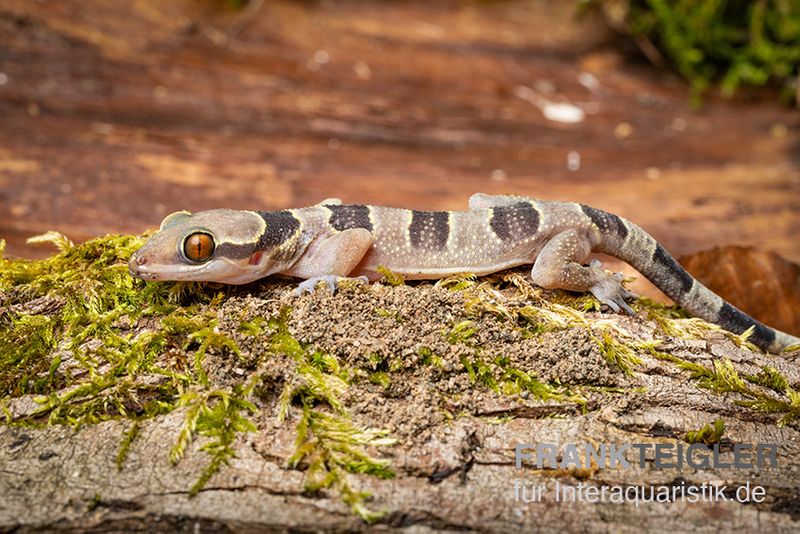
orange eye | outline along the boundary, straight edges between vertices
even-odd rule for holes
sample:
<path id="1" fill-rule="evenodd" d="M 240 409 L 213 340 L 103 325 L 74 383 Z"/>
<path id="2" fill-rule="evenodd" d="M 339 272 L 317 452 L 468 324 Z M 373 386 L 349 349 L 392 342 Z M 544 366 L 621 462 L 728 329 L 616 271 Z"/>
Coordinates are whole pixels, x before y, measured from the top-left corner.
<path id="1" fill-rule="evenodd" d="M 185 257 L 191 261 L 200 263 L 209 260 L 213 254 L 215 248 L 215 244 L 211 235 L 202 232 L 199 232 L 188 235 L 184 241 L 183 250 Z"/>

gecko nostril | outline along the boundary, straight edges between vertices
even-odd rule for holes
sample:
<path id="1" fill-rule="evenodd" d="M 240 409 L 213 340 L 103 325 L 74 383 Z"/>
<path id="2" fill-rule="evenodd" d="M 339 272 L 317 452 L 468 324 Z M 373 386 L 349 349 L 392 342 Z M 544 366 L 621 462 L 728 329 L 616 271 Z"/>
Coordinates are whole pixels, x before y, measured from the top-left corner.
<path id="1" fill-rule="evenodd" d="M 136 259 L 136 263 L 141 266 L 141 265 L 145 265 L 147 262 L 147 260 L 143 257 L 137 257 Z"/>

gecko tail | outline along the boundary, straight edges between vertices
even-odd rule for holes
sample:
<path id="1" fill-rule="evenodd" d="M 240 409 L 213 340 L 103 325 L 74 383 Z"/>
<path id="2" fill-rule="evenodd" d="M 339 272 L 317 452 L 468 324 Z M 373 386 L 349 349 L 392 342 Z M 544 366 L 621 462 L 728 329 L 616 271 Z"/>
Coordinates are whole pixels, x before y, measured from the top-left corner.
<path id="1" fill-rule="evenodd" d="M 584 212 L 593 220 L 600 230 L 603 240 L 596 250 L 616 257 L 630 264 L 674 301 L 694 316 L 716 324 L 733 333 L 740 334 L 752 327 L 754 332 L 748 340 L 760 348 L 772 353 L 779 353 L 788 347 L 800 344 L 800 338 L 769 327 L 740 310 L 709 289 L 693 277 L 651 236 L 636 224 L 615 215 L 583 205 Z"/>

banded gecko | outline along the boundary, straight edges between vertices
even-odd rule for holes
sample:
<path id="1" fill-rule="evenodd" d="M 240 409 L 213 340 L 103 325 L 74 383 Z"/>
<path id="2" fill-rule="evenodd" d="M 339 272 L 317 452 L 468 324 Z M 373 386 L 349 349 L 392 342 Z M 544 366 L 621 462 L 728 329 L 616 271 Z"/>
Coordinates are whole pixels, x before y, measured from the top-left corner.
<path id="1" fill-rule="evenodd" d="M 531 281 L 542 287 L 592 293 L 614 312 L 634 313 L 625 301 L 633 296 L 622 284 L 622 274 L 605 271 L 597 261 L 584 265 L 593 250 L 625 260 L 688 312 L 738 334 L 753 326 L 752 343 L 773 353 L 798 343 L 800 339 L 764 325 L 717 296 L 683 269 L 661 244 L 635 224 L 616 215 L 581 204 L 504 195 L 494 196 L 478 193 L 470 198 L 468 211 L 424 211 L 365 205 L 343 205 L 339 199 L 329 199 L 310 207 L 267 212 L 220 209 L 191 213 L 183 211 L 166 216 L 157 232 L 130 258 L 129 269 L 132 276 L 147 280 L 213 281 L 227 284 L 244 284 L 276 273 L 304 279 L 297 291 L 311 291 L 319 281 L 327 281 L 333 291 L 337 281 L 349 276 L 371 281 L 381 279 L 380 265 L 409 279 L 436 279 L 465 272 L 483 275 L 532 262 Z"/>

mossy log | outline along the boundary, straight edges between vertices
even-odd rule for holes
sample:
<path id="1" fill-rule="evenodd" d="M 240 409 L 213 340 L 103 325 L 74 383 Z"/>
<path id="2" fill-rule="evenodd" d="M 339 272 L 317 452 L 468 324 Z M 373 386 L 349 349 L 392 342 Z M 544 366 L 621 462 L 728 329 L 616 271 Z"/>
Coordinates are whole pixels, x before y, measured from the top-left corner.
<path id="1" fill-rule="evenodd" d="M 434 284 L 344 284 L 334 296 L 322 286 L 315 294 L 298 296 L 291 280 L 269 280 L 243 287 L 146 283 L 127 276 L 125 260 L 142 238 L 126 236 L 102 238 L 75 246 L 51 233 L 62 252 L 43 261 L 0 260 L 0 404 L 5 418 L 0 433 L 2 462 L 0 528 L 23 531 L 45 528 L 190 530 L 296 530 L 391 529 L 511 531 L 519 529 L 629 531 L 645 527 L 675 530 L 792 529 L 800 517 L 800 409 L 798 351 L 768 356 L 752 348 L 743 336 L 731 335 L 671 308 L 639 300 L 635 318 L 606 313 L 592 297 L 535 289 L 521 271 L 477 279 L 462 275 Z M 601 468 L 596 465 L 550 469 L 516 468 L 514 445 L 528 443 L 694 443 L 718 443 L 726 459 L 736 444 L 778 444 L 778 469 L 718 468 L 655 468 L 651 451 L 643 468 Z M 764 502 L 555 503 L 554 487 L 579 485 L 597 488 L 721 484 L 733 490 L 748 483 L 765 487 Z M 542 502 L 524 503 L 515 499 L 515 479 L 548 488 Z"/>

